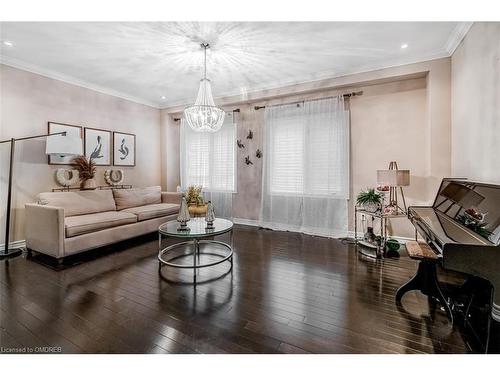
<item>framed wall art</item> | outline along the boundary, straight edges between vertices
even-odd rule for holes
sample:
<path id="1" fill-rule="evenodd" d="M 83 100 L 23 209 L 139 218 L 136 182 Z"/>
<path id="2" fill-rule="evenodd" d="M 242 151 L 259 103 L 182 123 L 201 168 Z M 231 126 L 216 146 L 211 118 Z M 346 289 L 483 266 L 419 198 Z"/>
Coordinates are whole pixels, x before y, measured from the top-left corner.
<path id="1" fill-rule="evenodd" d="M 107 130 L 92 128 L 85 127 L 84 132 L 84 152 L 86 157 L 93 160 L 97 166 L 107 166 L 111 165 L 111 159 L 112 155 L 111 150 L 111 142 L 112 132 Z"/>
<path id="2" fill-rule="evenodd" d="M 134 134 L 118 132 L 113 132 L 113 162 L 115 166 L 136 166 L 136 137 Z"/>
<path id="3" fill-rule="evenodd" d="M 66 131 L 68 136 L 81 138 L 83 143 L 83 127 L 79 126 L 61 123 L 52 122 L 48 122 L 48 134 L 58 133 L 61 132 Z M 72 160 L 76 156 L 74 155 L 61 156 L 57 155 L 48 155 L 48 164 L 55 165 L 70 165 Z"/>

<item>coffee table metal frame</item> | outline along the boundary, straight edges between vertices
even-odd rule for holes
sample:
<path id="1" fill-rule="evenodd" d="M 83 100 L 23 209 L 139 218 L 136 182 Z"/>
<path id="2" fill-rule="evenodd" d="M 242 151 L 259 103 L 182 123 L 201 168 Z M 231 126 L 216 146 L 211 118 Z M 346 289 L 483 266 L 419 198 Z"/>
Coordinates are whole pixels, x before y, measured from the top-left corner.
<path id="1" fill-rule="evenodd" d="M 195 233 L 183 232 L 179 231 L 178 233 L 161 231 L 161 225 L 158 230 L 159 236 L 159 251 L 158 256 L 160 272 L 162 265 L 176 268 L 187 269 L 193 269 L 193 283 L 196 283 L 196 277 L 197 269 L 215 266 L 226 261 L 230 261 L 230 270 L 233 266 L 233 224 L 230 227 L 223 230 L 217 231 L 217 227 L 212 231 L 209 230 L 205 233 Z M 166 260 L 163 257 L 170 252 L 186 245 L 193 245 L 193 252 L 190 254 L 186 254 L 186 256 L 193 255 L 193 265 L 175 263 L 170 261 L 179 257 L 176 257 Z M 200 254 L 204 254 L 200 250 L 200 244 L 216 244 L 226 248 L 229 252 L 225 254 L 210 253 L 210 255 L 216 256 L 221 258 L 216 261 L 200 264 Z M 162 238 L 164 237 L 187 238 L 192 240 L 178 243 L 162 248 Z M 229 243 L 204 238 L 218 236 L 226 233 L 229 233 L 230 237 Z"/>

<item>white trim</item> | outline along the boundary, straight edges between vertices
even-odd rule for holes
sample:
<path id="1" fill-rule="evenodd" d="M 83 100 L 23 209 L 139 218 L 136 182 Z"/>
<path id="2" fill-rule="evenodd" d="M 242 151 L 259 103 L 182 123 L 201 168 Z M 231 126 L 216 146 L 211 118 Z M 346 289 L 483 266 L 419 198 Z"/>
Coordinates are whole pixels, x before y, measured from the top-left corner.
<path id="1" fill-rule="evenodd" d="M 60 73 L 47 69 L 10 57 L 4 55 L 0 55 L 0 64 L 12 67 L 33 73 L 69 84 L 74 85 L 94 91 L 104 94 L 119 98 L 158 109 L 161 107 L 156 103 L 121 92 L 82 80 Z"/>
<path id="2" fill-rule="evenodd" d="M 447 41 L 444 47 L 450 57 L 454 53 L 456 49 L 459 45 L 470 29 L 474 22 L 460 22 L 455 28 L 452 32 Z"/>
<path id="3" fill-rule="evenodd" d="M 315 228 L 305 227 L 301 227 L 299 228 L 296 226 L 282 224 L 264 223 L 258 220 L 254 220 L 238 218 L 233 218 L 233 223 L 238 224 L 259 227 L 276 231 L 285 231 L 289 232 L 300 233 L 313 236 L 325 237 L 330 238 L 340 238 L 345 237 L 346 233 L 342 233 L 328 232 L 330 233 L 316 231 Z"/>
<path id="4" fill-rule="evenodd" d="M 26 246 L 26 241 L 24 240 L 17 240 L 19 241 L 14 241 L 9 243 L 9 249 L 14 249 L 25 248 Z M 0 251 L 4 251 L 5 249 L 5 244 L 0 244 Z"/>
<path id="5" fill-rule="evenodd" d="M 84 88 L 155 108 L 169 111 L 178 107 L 184 107 L 192 103 L 190 99 L 186 98 L 170 101 L 156 102 L 137 97 L 67 75 L 52 70 L 39 67 L 33 64 L 29 63 L 10 57 L 0 55 L 0 64 L 6 65 Z M 267 91 L 284 88 L 291 86 L 314 83 L 354 75 L 392 68 L 421 63 L 448 57 L 451 55 L 446 48 L 442 49 L 431 52 L 421 58 L 408 60 L 402 60 L 396 59 L 384 65 L 376 64 L 368 64 L 356 70 L 349 70 L 338 72 L 327 71 L 315 74 L 300 80 L 282 80 L 276 81 L 269 85 L 253 88 L 249 88 L 245 94 L 258 97 Z M 218 101 L 228 98 L 240 95 L 241 91 L 239 89 L 219 93 L 214 99 Z M 452 38 L 451 36 L 446 45 L 447 47 L 449 42 Z M 455 39 L 455 30 L 452 35 Z"/>
<path id="6" fill-rule="evenodd" d="M 259 227 L 260 225 L 259 221 L 258 220 L 254 220 L 241 218 L 233 218 L 232 220 L 234 224 L 246 225 L 250 226 L 254 226 Z"/>
<path id="7" fill-rule="evenodd" d="M 361 67 L 357 70 L 348 70 L 340 72 L 329 72 L 317 73 L 312 77 L 307 77 L 302 80 L 284 80 L 276 81 L 269 85 L 247 89 L 244 95 L 254 97 L 254 99 L 248 100 L 236 100 L 237 103 L 242 102 L 246 103 L 251 102 L 262 101 L 261 96 L 268 91 L 283 89 L 293 86 L 308 84 L 318 84 L 325 81 L 374 72 L 387 69 L 395 68 L 437 60 L 451 56 L 444 48 L 437 51 L 434 51 L 421 58 L 404 61 L 399 61 L 395 60 L 385 65 L 372 64 Z M 174 101 L 168 101 L 162 102 L 159 108 L 165 110 L 169 113 L 177 113 L 183 110 L 179 108 L 187 106 L 191 103 L 189 99 L 181 99 Z M 231 90 L 219 94 L 213 99 L 217 102 L 224 100 L 228 98 L 237 97 L 241 95 L 241 90 Z M 300 94 L 300 92 L 292 92 L 289 94 L 294 95 Z M 223 107 L 230 104 L 224 103 Z"/>
<path id="8" fill-rule="evenodd" d="M 274 225 L 270 228 L 262 223 L 258 220 L 247 219 L 241 218 L 233 218 L 232 220 L 234 224 L 247 225 L 247 226 L 262 227 L 268 229 L 282 231 L 298 232 L 294 230 L 291 230 L 292 227 L 282 226 L 274 226 Z M 337 234 L 333 233 L 329 235 L 315 233 L 303 232 L 299 232 L 297 233 L 302 233 L 310 235 L 317 236 L 335 238 L 350 237 L 354 238 L 354 231 L 349 231 L 344 234 Z M 409 241 L 413 241 L 416 240 L 412 237 L 390 236 L 390 238 L 395 239 L 404 244 Z"/>

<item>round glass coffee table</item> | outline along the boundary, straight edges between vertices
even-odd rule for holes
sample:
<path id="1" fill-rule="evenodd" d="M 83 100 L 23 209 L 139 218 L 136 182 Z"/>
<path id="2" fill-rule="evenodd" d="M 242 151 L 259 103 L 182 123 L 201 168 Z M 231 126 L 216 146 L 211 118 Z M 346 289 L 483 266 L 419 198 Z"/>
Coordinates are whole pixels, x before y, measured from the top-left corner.
<path id="1" fill-rule="evenodd" d="M 233 266 L 233 237 L 232 233 L 233 225 L 231 221 L 224 219 L 216 218 L 212 229 L 208 229 L 204 218 L 192 218 L 187 224 L 188 230 L 179 230 L 181 224 L 176 221 L 170 221 L 159 226 L 159 250 L 158 257 L 160 270 L 163 265 L 176 268 L 193 269 L 193 282 L 196 283 L 196 274 L 197 269 L 214 266 L 227 261 Z M 200 263 L 200 254 L 204 254 L 200 250 L 200 244 L 210 244 L 210 255 L 218 258 L 217 260 L 207 263 Z M 187 245 L 192 245 L 193 252 L 180 256 L 174 257 L 168 259 L 168 254 L 177 249 Z M 178 243 L 162 248 L 162 237 L 169 237 L 182 238 L 188 240 L 183 242 Z M 208 238 L 221 235 L 229 232 L 230 236 L 229 243 L 207 239 Z M 180 263 L 174 261 L 184 257 L 192 255 L 192 264 Z M 218 251 L 223 250 L 222 253 L 214 253 L 215 248 Z"/>

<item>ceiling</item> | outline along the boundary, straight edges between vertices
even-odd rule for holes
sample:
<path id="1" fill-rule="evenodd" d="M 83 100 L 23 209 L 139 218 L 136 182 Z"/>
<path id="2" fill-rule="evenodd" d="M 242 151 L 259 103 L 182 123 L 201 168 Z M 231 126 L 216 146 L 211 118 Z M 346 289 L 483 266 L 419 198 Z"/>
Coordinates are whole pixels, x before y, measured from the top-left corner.
<path id="1" fill-rule="evenodd" d="M 315 80 L 449 56 L 454 50 L 471 24 L 455 22 L 193 22 L 1 22 L 0 27 L 1 51 L 0 62 L 23 69 L 159 108 L 188 104 L 194 101 L 202 71 L 203 54 L 199 44 L 205 40 L 211 44 L 208 56 L 208 76 L 211 80 L 215 98 Z"/>

